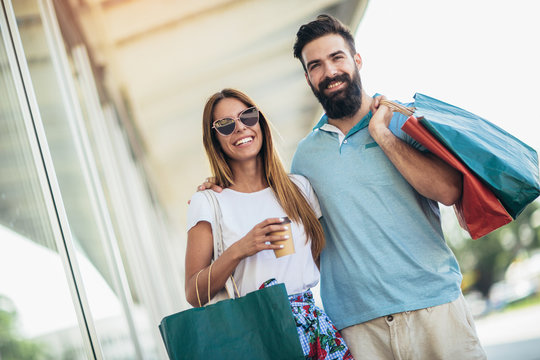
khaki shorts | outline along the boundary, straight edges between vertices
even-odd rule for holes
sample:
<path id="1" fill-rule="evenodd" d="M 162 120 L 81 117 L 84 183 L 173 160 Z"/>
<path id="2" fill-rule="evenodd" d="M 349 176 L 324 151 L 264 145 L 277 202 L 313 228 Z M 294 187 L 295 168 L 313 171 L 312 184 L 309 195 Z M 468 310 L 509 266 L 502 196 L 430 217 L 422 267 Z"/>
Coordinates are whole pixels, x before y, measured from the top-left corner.
<path id="1" fill-rule="evenodd" d="M 425 360 L 446 359 L 450 360 L 487 359 L 486 354 L 479 342 L 472 316 L 464 299 L 461 294 L 458 299 L 449 303 L 424 309 L 394 314 L 374 319 L 364 323 L 348 327 L 340 331 L 356 360 L 368 359 Z"/>

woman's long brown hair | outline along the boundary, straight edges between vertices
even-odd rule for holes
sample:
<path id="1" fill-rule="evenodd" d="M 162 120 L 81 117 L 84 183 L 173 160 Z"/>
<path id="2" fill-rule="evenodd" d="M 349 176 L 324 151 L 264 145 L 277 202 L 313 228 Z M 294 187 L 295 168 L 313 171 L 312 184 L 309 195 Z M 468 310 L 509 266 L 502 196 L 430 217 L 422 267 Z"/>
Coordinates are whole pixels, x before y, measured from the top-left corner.
<path id="1" fill-rule="evenodd" d="M 269 124 L 264 114 L 260 111 L 259 123 L 263 134 L 263 144 L 261 150 L 261 156 L 266 180 L 290 220 L 303 224 L 305 232 L 312 241 L 311 246 L 313 258 L 317 261 L 325 244 L 323 229 L 310 205 L 298 187 L 289 177 L 284 168 L 277 152 L 274 148 Z M 213 115 L 216 104 L 225 98 L 234 98 L 242 102 L 248 107 L 256 106 L 253 100 L 238 90 L 227 88 L 211 96 L 206 103 L 203 113 L 203 142 L 209 160 L 212 173 L 218 185 L 225 188 L 231 186 L 234 182 L 232 171 L 221 148 L 215 132 L 212 128 L 214 119 Z"/>

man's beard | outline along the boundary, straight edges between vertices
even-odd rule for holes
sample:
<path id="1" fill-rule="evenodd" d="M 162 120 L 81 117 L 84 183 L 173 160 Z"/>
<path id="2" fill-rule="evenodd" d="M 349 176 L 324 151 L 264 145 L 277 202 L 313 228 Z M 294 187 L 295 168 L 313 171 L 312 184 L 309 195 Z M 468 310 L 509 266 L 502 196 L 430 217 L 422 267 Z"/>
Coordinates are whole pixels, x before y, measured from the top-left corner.
<path id="1" fill-rule="evenodd" d="M 326 78 L 319 83 L 318 90 L 310 83 L 310 87 L 325 111 L 328 117 L 332 119 L 338 119 L 352 116 L 360 109 L 362 102 L 362 89 L 360 76 L 358 71 L 354 71 L 352 81 L 348 74 L 344 73 L 331 78 Z M 335 92 L 328 96 L 324 94 L 324 90 L 332 81 L 341 81 L 347 84 L 345 89 Z"/>

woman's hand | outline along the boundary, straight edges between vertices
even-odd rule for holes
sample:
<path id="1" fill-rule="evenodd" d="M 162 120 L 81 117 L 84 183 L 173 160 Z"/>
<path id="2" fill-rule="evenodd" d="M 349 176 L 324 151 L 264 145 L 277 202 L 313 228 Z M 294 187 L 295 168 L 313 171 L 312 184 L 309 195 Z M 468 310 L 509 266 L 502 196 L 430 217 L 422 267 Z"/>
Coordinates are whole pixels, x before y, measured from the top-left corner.
<path id="1" fill-rule="evenodd" d="M 270 233 L 286 230 L 291 224 L 281 225 L 282 219 L 280 218 L 269 218 L 254 226 L 246 235 L 232 246 L 235 246 L 240 253 L 242 258 L 248 257 L 264 250 L 275 250 L 283 248 L 283 245 L 272 244 L 276 241 L 288 239 L 288 235 L 273 235 Z"/>
<path id="2" fill-rule="evenodd" d="M 226 249 L 223 253 L 214 263 L 212 272 L 211 289 L 211 297 L 224 287 L 226 280 L 234 271 L 242 259 L 253 255 L 263 250 L 271 250 L 283 248 L 283 246 L 272 244 L 276 241 L 289 238 L 283 235 L 273 235 L 269 233 L 285 230 L 291 224 L 281 225 L 282 218 L 269 218 L 256 225 L 242 238 Z M 185 261 L 185 273 L 186 279 L 185 284 L 186 298 L 192 306 L 199 306 L 199 300 L 196 293 L 197 272 L 203 270 L 199 277 L 199 289 L 208 289 L 208 283 L 207 278 L 209 270 L 208 268 L 212 261 L 213 247 L 213 237 L 210 223 L 206 221 L 201 221 L 188 231 L 188 242 Z M 207 292 L 203 291 L 199 294 L 202 304 L 207 303 Z"/>

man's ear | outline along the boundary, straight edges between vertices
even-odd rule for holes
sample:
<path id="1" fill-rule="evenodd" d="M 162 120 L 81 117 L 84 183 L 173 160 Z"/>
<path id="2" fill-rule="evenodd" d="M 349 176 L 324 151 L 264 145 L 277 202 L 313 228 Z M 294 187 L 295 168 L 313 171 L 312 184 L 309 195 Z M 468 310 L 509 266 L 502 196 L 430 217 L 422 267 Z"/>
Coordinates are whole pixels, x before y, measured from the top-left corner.
<path id="1" fill-rule="evenodd" d="M 361 56 L 357 53 L 354 56 L 354 60 L 356 64 L 358 70 L 360 70 L 362 68 L 362 64 L 363 64 Z"/>

